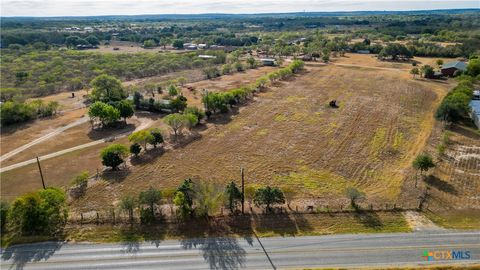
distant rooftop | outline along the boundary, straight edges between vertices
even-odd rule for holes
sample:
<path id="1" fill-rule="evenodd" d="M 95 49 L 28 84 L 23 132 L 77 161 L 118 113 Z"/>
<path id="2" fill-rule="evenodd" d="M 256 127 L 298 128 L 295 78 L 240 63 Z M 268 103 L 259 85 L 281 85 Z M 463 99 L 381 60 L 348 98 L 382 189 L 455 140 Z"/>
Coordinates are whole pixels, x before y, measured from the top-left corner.
<path id="1" fill-rule="evenodd" d="M 455 62 L 450 62 L 443 64 L 441 69 L 454 68 L 455 68 L 459 70 L 465 71 L 467 68 L 467 64 L 465 62 L 459 61 L 453 61 Z"/>

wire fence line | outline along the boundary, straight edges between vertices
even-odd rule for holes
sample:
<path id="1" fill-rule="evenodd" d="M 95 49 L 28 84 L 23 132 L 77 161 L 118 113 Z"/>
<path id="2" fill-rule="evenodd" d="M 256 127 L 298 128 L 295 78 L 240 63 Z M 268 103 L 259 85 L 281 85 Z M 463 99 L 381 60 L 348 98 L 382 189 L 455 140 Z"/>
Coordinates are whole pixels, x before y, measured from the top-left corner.
<path id="1" fill-rule="evenodd" d="M 419 211 L 417 207 L 406 207 L 396 204 L 368 204 L 367 207 L 358 206 L 354 207 L 350 205 L 321 206 L 314 208 L 307 206 L 299 207 L 297 206 L 293 207 L 283 206 L 273 207 L 268 211 L 263 208 L 252 206 L 246 206 L 244 215 L 238 210 L 232 213 L 228 209 L 224 208 L 210 218 L 219 219 L 230 217 L 246 217 L 257 216 L 294 215 L 323 214 L 342 214 L 383 213 L 394 212 Z M 71 224 L 117 224 L 140 223 L 140 211 L 134 211 L 132 220 L 127 213 L 119 209 L 113 208 L 109 209 L 87 211 L 72 213 L 70 214 L 67 222 Z M 179 214 L 178 208 L 165 205 L 155 209 L 155 221 L 163 223 L 180 223 L 185 221 Z"/>

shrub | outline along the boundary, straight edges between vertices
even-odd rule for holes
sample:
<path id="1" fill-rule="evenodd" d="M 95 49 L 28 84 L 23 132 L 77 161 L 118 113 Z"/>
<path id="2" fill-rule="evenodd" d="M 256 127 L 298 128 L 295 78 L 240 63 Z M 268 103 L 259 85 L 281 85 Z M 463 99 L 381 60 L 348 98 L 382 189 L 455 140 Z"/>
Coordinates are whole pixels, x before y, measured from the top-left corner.
<path id="1" fill-rule="evenodd" d="M 116 170 L 120 164 L 124 163 L 124 158 L 125 158 L 129 151 L 129 149 L 125 146 L 121 144 L 111 144 L 103 149 L 100 154 L 100 156 L 102 160 L 102 164 L 104 165 L 112 168 L 112 170 Z"/>
<path id="2" fill-rule="evenodd" d="M 3 232 L 5 231 L 5 225 L 7 224 L 8 220 L 8 215 L 9 209 L 10 207 L 8 203 L 3 201 L 0 201 L 0 231 Z"/>
<path id="3" fill-rule="evenodd" d="M 62 229 L 66 221 L 68 211 L 67 211 L 65 194 L 60 189 L 54 188 L 48 188 L 36 192 L 27 194 L 15 200 L 12 205 L 8 218 L 13 232 L 23 235 L 31 235 L 54 234 L 60 229 Z"/>
<path id="4" fill-rule="evenodd" d="M 69 191 L 70 196 L 75 199 L 81 197 L 85 194 L 88 185 L 88 181 L 89 175 L 88 171 L 84 171 L 78 175 L 73 179 L 71 183 L 71 187 Z"/>
<path id="5" fill-rule="evenodd" d="M 254 197 L 254 201 L 257 206 L 261 206 L 265 204 L 267 211 L 271 210 L 271 205 L 278 204 L 284 204 L 285 202 L 285 198 L 283 193 L 279 188 L 267 186 L 267 187 L 263 188 L 259 188 L 255 193 Z"/>
<path id="6" fill-rule="evenodd" d="M 150 130 L 150 133 L 152 136 L 151 140 L 148 142 L 151 144 L 156 148 L 158 144 L 160 144 L 164 142 L 164 139 L 161 130 L 157 128 L 155 128 Z"/>
<path id="7" fill-rule="evenodd" d="M 138 156 L 141 151 L 141 149 L 142 149 L 140 144 L 136 143 L 135 143 L 131 145 L 130 144 L 130 149 L 129 149 L 131 154 L 132 154 L 136 157 Z"/>

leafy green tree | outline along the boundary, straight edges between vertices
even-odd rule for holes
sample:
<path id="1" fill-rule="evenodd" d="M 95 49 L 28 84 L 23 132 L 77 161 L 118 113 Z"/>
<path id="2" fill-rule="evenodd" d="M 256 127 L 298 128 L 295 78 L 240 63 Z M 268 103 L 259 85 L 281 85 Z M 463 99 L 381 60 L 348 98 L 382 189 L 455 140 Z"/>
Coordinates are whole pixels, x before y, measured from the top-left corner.
<path id="1" fill-rule="evenodd" d="M 59 189 L 49 187 L 49 188 L 28 194 L 16 199 L 13 203 L 8 217 L 12 231 L 18 234 L 25 235 L 33 235 L 52 234 L 63 228 L 67 218 L 68 212 L 66 204 L 66 198 L 64 192 Z"/>
<path id="2" fill-rule="evenodd" d="M 139 153 L 140 153 L 142 148 L 141 149 L 141 145 L 137 143 L 134 143 L 130 145 L 130 153 L 132 154 L 136 157 L 138 157 Z"/>
<path id="3" fill-rule="evenodd" d="M 353 187 L 348 187 L 345 191 L 345 193 L 348 199 L 350 199 L 350 203 L 353 208 L 357 207 L 356 202 L 358 200 L 365 197 L 364 193 L 360 192 L 360 191 Z"/>
<path id="4" fill-rule="evenodd" d="M 256 68 L 257 64 L 256 60 L 252 57 L 248 57 L 250 58 L 247 58 L 247 62 L 249 66 L 249 68 L 254 69 L 252 68 Z"/>
<path id="5" fill-rule="evenodd" d="M 187 81 L 187 78 L 186 78 L 182 76 L 182 77 L 177 78 L 178 83 L 182 86 L 184 86 Z"/>
<path id="6" fill-rule="evenodd" d="M 424 77 L 427 78 L 433 78 L 434 74 L 434 70 L 431 66 L 427 65 L 425 65 L 421 67 L 421 72 L 422 72 Z"/>
<path id="7" fill-rule="evenodd" d="M 97 101 L 89 107 L 89 111 L 88 114 L 91 119 L 95 122 L 97 119 L 101 121 L 102 126 L 106 126 L 111 124 L 119 120 L 120 118 L 120 111 L 111 105 L 98 101 Z"/>
<path id="8" fill-rule="evenodd" d="M 439 67 L 443 65 L 444 63 L 445 62 L 441 59 L 437 59 L 436 62 L 437 66 Z"/>
<path id="9" fill-rule="evenodd" d="M 167 89 L 170 96 L 176 96 L 178 93 L 178 89 L 174 84 L 170 84 Z"/>
<path id="10" fill-rule="evenodd" d="M 9 212 L 10 206 L 7 202 L 3 201 L 0 201 L 0 230 L 3 232 L 5 232 L 5 225 L 6 225 L 8 220 L 8 216 L 7 216 Z"/>
<path id="11" fill-rule="evenodd" d="M 187 127 L 190 129 L 194 127 L 198 124 L 199 121 L 196 115 L 195 114 L 187 113 L 189 114 L 184 114 L 184 116 L 187 122 Z"/>
<path id="12" fill-rule="evenodd" d="M 99 45 L 100 43 L 99 39 L 94 35 L 90 35 L 86 38 L 85 39 L 86 41 L 92 45 L 95 46 Z"/>
<path id="13" fill-rule="evenodd" d="M 134 92 L 133 101 L 135 106 L 138 110 L 140 107 L 140 105 L 142 98 L 143 100 L 143 96 L 137 91 Z"/>
<path id="14" fill-rule="evenodd" d="M 180 95 L 171 100 L 170 105 L 170 106 L 174 112 L 179 112 L 184 110 L 187 106 L 187 98 L 181 95 Z"/>
<path id="15" fill-rule="evenodd" d="M 467 67 L 467 73 L 472 76 L 474 77 L 480 74 L 480 59 L 470 59 L 468 64 Z"/>
<path id="16" fill-rule="evenodd" d="M 152 139 L 148 142 L 151 144 L 156 148 L 158 144 L 162 144 L 164 141 L 164 140 L 161 129 L 155 128 L 150 130 L 150 134 L 152 135 Z"/>
<path id="17" fill-rule="evenodd" d="M 150 216 L 151 220 L 155 220 L 155 205 L 159 205 L 161 201 L 161 194 L 160 190 L 150 187 L 148 190 L 144 191 L 139 194 L 139 202 L 142 204 L 147 204 L 150 212 Z"/>
<path id="18" fill-rule="evenodd" d="M 228 200 L 228 207 L 233 214 L 236 209 L 238 203 L 241 202 L 242 197 L 242 193 L 241 192 L 235 183 L 235 182 L 232 181 L 227 185 L 226 190 L 225 192 Z"/>
<path id="19" fill-rule="evenodd" d="M 412 68 L 410 71 L 410 75 L 411 73 L 414 79 L 417 74 L 418 76 L 420 72 L 418 68 L 416 67 Z"/>
<path id="20" fill-rule="evenodd" d="M 112 168 L 112 170 L 116 170 L 120 164 L 124 163 L 124 158 L 128 155 L 129 151 L 129 149 L 125 146 L 121 144 L 110 144 L 110 145 L 101 150 L 100 156 L 102 160 L 102 164 L 104 165 Z"/>
<path id="21" fill-rule="evenodd" d="M 91 96 L 94 101 L 101 101 L 106 103 L 119 101 L 127 97 L 122 86 L 121 81 L 114 77 L 104 74 L 102 74 L 93 79 L 91 83 L 93 89 L 91 93 Z"/>
<path id="22" fill-rule="evenodd" d="M 199 182 L 194 185 L 194 192 L 195 196 L 194 196 L 196 208 L 195 209 L 197 215 L 203 217 L 208 217 L 216 213 L 220 208 L 223 203 L 224 199 L 224 194 L 221 188 L 217 183 L 211 182 Z"/>
<path id="23" fill-rule="evenodd" d="M 205 117 L 205 113 L 200 109 L 196 107 L 186 107 L 183 112 L 185 113 L 183 114 L 193 114 L 197 117 L 198 121 L 199 121 Z"/>
<path id="24" fill-rule="evenodd" d="M 435 163 L 433 162 L 433 158 L 428 154 L 419 154 L 412 163 L 413 168 L 420 172 L 423 177 L 423 172 L 427 172 L 430 169 L 435 167 Z M 415 186 L 416 188 L 417 186 L 417 179 L 416 177 Z"/>
<path id="25" fill-rule="evenodd" d="M 460 120 L 468 116 L 470 111 L 469 101 L 470 102 L 473 92 L 473 83 L 466 81 L 461 81 L 455 88 L 450 91 L 442 101 L 440 105 L 437 110 L 435 115 L 438 120 L 455 122 Z"/>
<path id="26" fill-rule="evenodd" d="M 155 41 L 151 39 L 147 39 L 149 40 L 145 40 L 143 43 L 143 46 L 146 48 L 152 48 L 157 46 L 155 45 L 157 45 Z"/>
<path id="27" fill-rule="evenodd" d="M 177 39 L 178 40 L 174 40 L 172 44 L 173 47 L 177 49 L 183 49 L 183 42 L 184 44 L 183 40 Z"/>
<path id="28" fill-rule="evenodd" d="M 23 122 L 30 120 L 34 118 L 35 114 L 34 108 L 33 108 L 27 104 L 17 102 L 13 101 L 8 101 L 0 105 L 0 116 L 2 125 L 8 125 Z"/>
<path id="29" fill-rule="evenodd" d="M 170 114 L 164 117 L 164 122 L 171 127 L 171 128 L 174 132 L 176 138 L 178 134 L 188 123 L 188 121 L 185 116 L 185 115 L 177 113 L 173 114 Z"/>
<path id="30" fill-rule="evenodd" d="M 173 200 L 174 204 L 180 208 L 181 213 L 183 217 L 185 217 L 192 214 L 193 208 L 193 196 L 194 198 L 193 181 L 190 179 L 186 179 L 178 188 L 175 193 L 175 196 Z"/>
<path id="31" fill-rule="evenodd" d="M 147 130 L 141 130 L 134 132 L 128 136 L 129 141 L 133 143 L 136 143 L 143 144 L 144 149 L 147 150 L 147 143 L 148 143 L 154 139 L 153 135 Z"/>
<path id="32" fill-rule="evenodd" d="M 128 214 L 130 222 L 134 221 L 133 220 L 134 210 L 137 204 L 137 201 L 135 197 L 131 195 L 126 195 L 122 197 L 119 205 L 121 210 L 122 210 Z"/>
<path id="33" fill-rule="evenodd" d="M 263 188 L 259 188 L 255 193 L 254 197 L 254 201 L 257 206 L 261 206 L 265 204 L 267 211 L 271 210 L 271 205 L 276 204 L 284 204 L 285 202 L 285 198 L 283 193 L 279 188 L 267 186 L 267 187 Z"/>
<path id="34" fill-rule="evenodd" d="M 76 48 L 77 45 L 85 45 L 89 44 L 88 41 L 77 36 L 68 36 L 65 41 L 65 43 L 68 48 Z"/>
<path id="35" fill-rule="evenodd" d="M 120 116 L 121 117 L 123 118 L 125 123 L 126 123 L 126 119 L 132 117 L 134 114 L 134 108 L 131 102 L 127 100 L 121 100 L 115 104 L 115 108 L 119 110 Z"/>

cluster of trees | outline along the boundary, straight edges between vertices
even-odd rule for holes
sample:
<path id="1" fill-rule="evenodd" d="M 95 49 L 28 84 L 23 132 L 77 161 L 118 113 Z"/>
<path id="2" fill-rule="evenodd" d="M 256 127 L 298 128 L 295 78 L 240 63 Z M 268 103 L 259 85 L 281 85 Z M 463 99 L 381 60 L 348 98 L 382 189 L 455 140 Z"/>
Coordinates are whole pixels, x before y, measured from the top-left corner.
<path id="1" fill-rule="evenodd" d="M 183 129 L 186 128 L 190 129 L 194 127 L 199 124 L 200 120 L 205 116 L 204 112 L 195 107 L 188 107 L 181 113 L 176 113 L 170 114 L 164 117 L 164 121 L 172 130 L 174 133 L 176 139 L 179 134 L 181 134 Z"/>
<path id="2" fill-rule="evenodd" d="M 410 75 L 411 73 L 414 79 L 416 75 L 424 76 L 422 77 L 426 78 L 434 78 L 435 72 L 433 67 L 429 65 L 424 65 L 419 68 L 415 66 L 410 71 Z"/>
<path id="3" fill-rule="evenodd" d="M 122 101 L 112 102 L 111 104 L 98 101 L 92 104 L 89 108 L 88 114 L 91 120 L 92 126 L 93 128 L 97 122 L 100 122 L 102 127 L 107 127 L 112 125 L 118 122 L 122 118 L 124 119 L 124 123 L 126 123 L 126 119 L 132 117 L 134 113 L 134 109 L 132 103 L 126 100 L 120 100 Z"/>
<path id="4" fill-rule="evenodd" d="M 473 94 L 475 78 L 467 75 L 463 75 L 456 78 L 459 80 L 458 85 L 454 88 L 445 96 L 437 110 L 435 115 L 437 119 L 442 121 L 449 122 L 456 122 L 465 118 L 468 118 L 470 110 L 469 104 L 471 100 Z"/>
<path id="5" fill-rule="evenodd" d="M 183 96 L 180 90 L 176 85 L 178 83 L 182 86 L 187 80 L 183 77 L 177 78 L 179 79 L 169 81 L 168 87 L 166 88 L 167 94 L 162 100 L 156 100 L 153 98 L 155 94 L 153 90 L 155 88 L 158 94 L 164 93 L 160 84 L 156 85 L 147 85 L 148 90 L 152 95 L 152 97 L 147 99 L 139 92 L 137 91 L 134 92 L 133 101 L 137 109 L 163 113 L 181 112 L 186 108 L 187 104 L 187 98 Z"/>
<path id="6" fill-rule="evenodd" d="M 140 153 L 143 145 L 144 152 L 148 150 L 147 146 L 150 144 L 155 148 L 165 142 L 161 130 L 157 128 L 153 128 L 148 130 L 143 130 L 137 131 L 129 135 L 128 139 L 132 143 L 129 150 L 131 154 L 137 157 Z"/>
<path id="7" fill-rule="evenodd" d="M 212 93 L 208 91 L 203 94 L 202 99 L 207 117 L 218 112 L 224 113 L 228 111 L 228 107 L 242 102 L 255 92 L 265 87 L 269 82 L 273 83 L 279 80 L 285 79 L 300 71 L 304 67 L 304 62 L 300 60 L 295 60 L 284 68 L 279 69 L 278 71 L 272 72 L 260 78 L 254 83 L 249 85 L 223 92 Z"/>
<path id="8" fill-rule="evenodd" d="M 226 187 L 214 182 L 197 181 L 195 182 L 191 179 L 186 179 L 175 189 L 169 189 L 159 190 L 151 187 L 145 191 L 141 192 L 136 196 L 130 194 L 122 197 L 119 205 L 121 209 L 127 213 L 131 221 L 133 221 L 135 209 L 138 209 L 142 223 L 150 223 L 156 219 L 156 211 L 164 201 L 177 207 L 179 216 L 186 218 L 197 216 L 198 217 L 208 217 L 218 213 L 220 207 L 227 207 L 232 214 L 236 214 L 244 196 L 234 181 L 230 182 Z M 280 188 L 267 186 L 256 189 L 250 186 L 246 191 L 250 192 L 245 196 L 248 201 L 260 207 L 265 207 L 269 212 L 275 204 L 285 204 L 285 196 Z M 171 210 L 173 215 L 173 206 Z"/>
<path id="9" fill-rule="evenodd" d="M 78 36 L 68 36 L 65 40 L 65 45 L 69 48 L 75 48 L 79 45 L 89 45 L 96 46 L 100 44 L 100 42 L 96 35 L 90 35 L 85 38 L 85 39 Z"/>
<path id="10" fill-rule="evenodd" d="M 56 114 L 59 107 L 59 103 L 55 101 L 51 101 L 46 103 L 41 100 L 34 100 L 30 102 L 12 101 L 7 101 L 0 105 L 0 119 L 2 125 L 8 125 L 25 122 L 36 118 L 52 116 Z"/>
<path id="11" fill-rule="evenodd" d="M 107 54 L 69 50 L 31 51 L 4 49 L 2 53 L 1 78 L 1 93 L 11 96 L 41 96 L 51 94 L 55 92 L 69 90 L 78 90 L 89 85 L 92 79 L 101 74 L 109 74 L 123 80 L 148 77 L 186 69 L 207 67 L 216 64 L 222 58 L 210 59 L 199 59 L 196 52 L 181 54 L 168 53 L 164 54 L 145 53 L 129 54 Z"/>
<path id="12" fill-rule="evenodd" d="M 29 193 L 16 199 L 9 205 L 3 201 L 1 204 L 1 211 L 0 215 L 1 219 L 2 231 L 6 228 L 16 236 L 45 235 L 52 235 L 61 231 L 65 224 L 67 219 L 68 213 L 66 202 L 66 198 L 64 192 L 59 189 L 50 187 L 36 192 Z"/>
<path id="13" fill-rule="evenodd" d="M 126 96 L 127 96 L 119 80 L 115 77 L 104 74 L 102 74 L 93 79 L 91 83 L 93 89 L 90 95 L 90 99 L 95 102 L 89 107 L 88 114 L 92 123 L 92 128 L 99 121 L 102 127 L 110 126 L 122 118 L 126 124 L 126 119 L 132 117 L 134 113 L 134 108 L 132 102 L 125 100 Z"/>
<path id="14" fill-rule="evenodd" d="M 390 43 L 381 49 L 381 50 L 378 55 L 378 58 L 383 60 L 384 59 L 389 58 L 394 61 L 400 59 L 411 59 L 413 56 L 413 54 L 405 45 L 396 43 Z"/>

